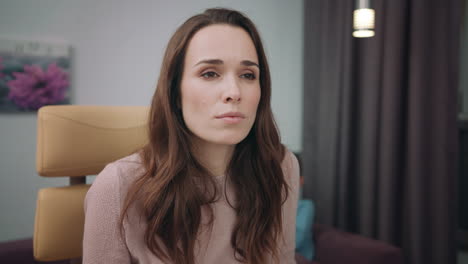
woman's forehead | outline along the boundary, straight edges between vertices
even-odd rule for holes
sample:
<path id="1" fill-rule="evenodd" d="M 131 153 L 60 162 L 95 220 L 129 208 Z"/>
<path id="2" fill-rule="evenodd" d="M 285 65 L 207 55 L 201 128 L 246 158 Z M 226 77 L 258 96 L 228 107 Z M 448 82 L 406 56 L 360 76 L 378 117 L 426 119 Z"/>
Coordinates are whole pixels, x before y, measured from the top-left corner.
<path id="1" fill-rule="evenodd" d="M 218 59 L 227 62 L 235 62 L 247 60 L 252 61 L 258 64 L 258 58 L 254 43 L 248 33 L 242 28 L 229 25 L 218 24 L 216 25 L 211 25 L 201 29 L 193 36 L 189 43 L 186 55 L 186 61 L 189 65 L 193 66 L 202 60 Z"/>

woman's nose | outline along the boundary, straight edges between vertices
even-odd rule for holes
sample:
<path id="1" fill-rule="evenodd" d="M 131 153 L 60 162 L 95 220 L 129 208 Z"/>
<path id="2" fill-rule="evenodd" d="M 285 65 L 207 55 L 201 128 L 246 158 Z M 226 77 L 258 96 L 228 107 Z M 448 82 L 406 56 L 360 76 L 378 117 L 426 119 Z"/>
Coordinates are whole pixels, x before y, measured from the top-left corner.
<path id="1" fill-rule="evenodd" d="M 227 80 L 226 86 L 226 90 L 223 96 L 223 101 L 224 103 L 235 102 L 240 102 L 241 100 L 240 86 L 239 85 L 237 81 L 233 78 L 229 78 L 229 80 Z"/>

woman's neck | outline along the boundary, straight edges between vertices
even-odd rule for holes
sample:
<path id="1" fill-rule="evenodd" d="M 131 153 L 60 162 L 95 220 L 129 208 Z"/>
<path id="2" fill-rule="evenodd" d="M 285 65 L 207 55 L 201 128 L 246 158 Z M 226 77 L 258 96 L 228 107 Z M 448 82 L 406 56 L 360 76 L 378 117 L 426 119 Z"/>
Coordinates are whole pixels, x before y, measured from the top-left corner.
<path id="1" fill-rule="evenodd" d="M 204 166 L 215 176 L 219 176 L 224 175 L 227 167 L 231 159 L 235 146 L 236 145 L 225 145 L 215 144 L 201 140 L 197 140 L 194 145 L 194 153 L 199 161 Z"/>

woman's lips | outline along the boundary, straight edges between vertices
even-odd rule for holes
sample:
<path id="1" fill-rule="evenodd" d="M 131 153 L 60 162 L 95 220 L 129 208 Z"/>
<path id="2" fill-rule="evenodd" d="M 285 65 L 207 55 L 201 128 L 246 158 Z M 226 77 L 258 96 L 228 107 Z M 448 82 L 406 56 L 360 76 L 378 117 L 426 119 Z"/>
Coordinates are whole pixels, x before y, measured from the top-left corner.
<path id="1" fill-rule="evenodd" d="M 233 117 L 227 117 L 217 118 L 225 122 L 226 123 L 231 124 L 235 124 L 241 122 L 244 118 L 232 116 Z"/>
<path id="2" fill-rule="evenodd" d="M 239 112 L 229 112 L 227 113 L 226 113 L 216 116 L 216 119 L 222 120 L 224 122 L 230 124 L 235 124 L 241 122 L 244 118 L 245 120 L 245 115 Z"/>

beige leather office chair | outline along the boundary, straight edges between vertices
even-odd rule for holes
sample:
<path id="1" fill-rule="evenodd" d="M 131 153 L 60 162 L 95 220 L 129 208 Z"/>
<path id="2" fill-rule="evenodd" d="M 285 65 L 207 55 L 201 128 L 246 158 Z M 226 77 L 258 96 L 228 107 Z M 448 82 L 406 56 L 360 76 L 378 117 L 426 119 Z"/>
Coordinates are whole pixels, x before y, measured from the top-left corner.
<path id="1" fill-rule="evenodd" d="M 38 174 L 45 177 L 70 177 L 70 186 L 47 188 L 42 189 L 38 192 L 34 232 L 34 256 L 37 261 L 53 261 L 70 259 L 77 263 L 82 255 L 82 245 L 84 218 L 83 201 L 90 184 L 86 184 L 86 175 L 96 175 L 110 162 L 125 156 L 142 147 L 147 141 L 147 132 L 146 127 L 149 108 L 137 106 L 86 106 L 68 105 L 66 106 L 47 106 L 40 109 L 38 113 L 37 134 L 37 147 L 36 166 Z"/>

